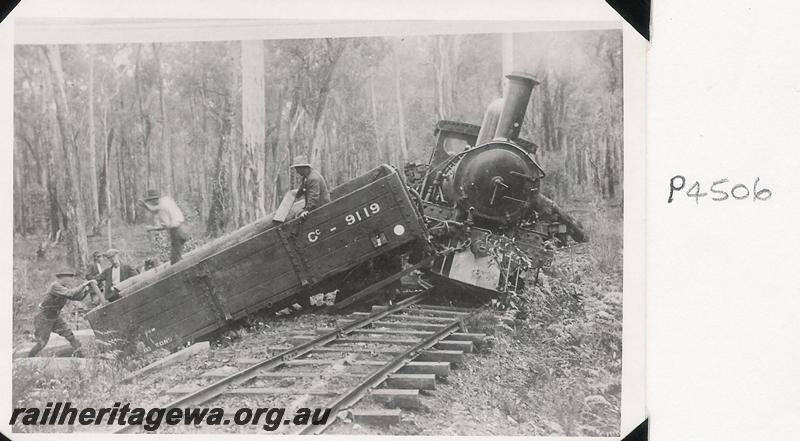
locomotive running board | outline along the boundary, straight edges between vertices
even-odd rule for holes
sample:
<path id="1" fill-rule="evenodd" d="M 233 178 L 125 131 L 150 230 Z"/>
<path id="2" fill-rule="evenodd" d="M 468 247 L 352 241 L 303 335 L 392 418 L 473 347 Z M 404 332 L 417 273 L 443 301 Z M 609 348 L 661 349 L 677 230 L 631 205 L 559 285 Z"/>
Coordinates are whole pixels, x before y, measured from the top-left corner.
<path id="1" fill-rule="evenodd" d="M 335 304 L 329 308 L 337 311 L 343 309 L 362 299 L 380 289 L 383 288 L 416 270 L 421 268 L 429 264 L 436 258 L 451 251 L 453 251 L 448 249 L 448 250 L 435 254 L 424 259 L 418 263 L 397 273 L 371 285 Z"/>

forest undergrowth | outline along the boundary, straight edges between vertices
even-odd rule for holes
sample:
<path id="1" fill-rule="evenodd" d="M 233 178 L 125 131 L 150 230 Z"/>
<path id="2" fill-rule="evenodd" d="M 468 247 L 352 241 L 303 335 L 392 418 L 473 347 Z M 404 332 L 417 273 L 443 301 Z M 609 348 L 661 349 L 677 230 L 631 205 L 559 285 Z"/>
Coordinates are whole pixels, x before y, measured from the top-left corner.
<path id="1" fill-rule="evenodd" d="M 611 213 L 593 216 L 587 226 L 591 243 L 577 244 L 558 252 L 551 266 L 541 272 L 537 286 L 526 291 L 524 301 L 518 302 L 521 309 L 512 334 L 513 338 L 530 349 L 531 359 L 528 368 L 531 374 L 529 384 L 532 412 L 542 423 L 544 433 L 553 432 L 564 435 L 605 436 L 618 434 L 620 417 L 622 353 L 622 219 Z"/>
<path id="2" fill-rule="evenodd" d="M 469 325 L 470 332 L 484 332 L 494 336 L 494 344 L 486 352 L 486 359 L 458 387 L 485 397 L 498 415 L 486 419 L 489 428 L 486 434 L 517 434 L 575 436 L 615 436 L 619 434 L 621 391 L 622 346 L 622 220 L 620 208 L 610 209 L 599 207 L 585 224 L 590 236 L 590 243 L 576 244 L 557 250 L 552 264 L 539 273 L 537 285 L 500 302 L 513 308 L 500 313 L 487 311 L 477 316 Z M 512 428 L 504 427 L 491 428 L 492 422 L 501 416 L 512 424 Z M 481 411 L 470 408 L 470 418 L 481 420 Z M 454 423 L 452 435 L 466 434 Z M 466 400 L 464 407 L 470 398 L 450 395 L 452 401 Z"/>

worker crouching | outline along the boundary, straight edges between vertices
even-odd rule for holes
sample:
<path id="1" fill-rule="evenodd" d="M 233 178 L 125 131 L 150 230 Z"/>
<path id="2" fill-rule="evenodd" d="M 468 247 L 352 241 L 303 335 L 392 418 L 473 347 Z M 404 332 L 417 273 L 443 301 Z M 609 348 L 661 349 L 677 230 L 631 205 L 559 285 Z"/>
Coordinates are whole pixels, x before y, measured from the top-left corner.
<path id="1" fill-rule="evenodd" d="M 36 343 L 27 356 L 34 357 L 47 345 L 52 331 L 65 338 L 73 348 L 73 356 L 83 356 L 81 345 L 67 324 L 60 316 L 60 312 L 69 300 L 80 301 L 84 299 L 88 293 L 87 288 L 97 289 L 97 281 L 89 280 L 77 286 L 70 286 L 75 284 L 75 273 L 69 270 L 65 270 L 56 273 L 56 279 L 48 288 L 43 300 L 39 306 L 39 310 L 34 319 Z"/>
<path id="2" fill-rule="evenodd" d="M 295 218 L 305 219 L 309 212 L 317 208 L 330 202 L 330 193 L 326 182 L 323 176 L 311 166 L 305 155 L 297 155 L 290 166 L 302 179 L 298 189 L 287 192 L 273 217 L 273 221 L 278 223 L 288 221 Z"/>

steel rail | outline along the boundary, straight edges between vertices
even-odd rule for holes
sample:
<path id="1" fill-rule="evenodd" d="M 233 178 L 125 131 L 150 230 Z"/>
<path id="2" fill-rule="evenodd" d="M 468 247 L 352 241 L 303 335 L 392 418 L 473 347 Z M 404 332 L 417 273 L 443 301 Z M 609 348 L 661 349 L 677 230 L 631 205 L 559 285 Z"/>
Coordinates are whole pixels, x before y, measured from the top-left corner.
<path id="1" fill-rule="evenodd" d="M 299 435 L 320 434 L 339 420 L 338 413 L 354 405 L 373 389 L 381 384 L 424 351 L 432 347 L 455 332 L 464 327 L 464 320 L 472 315 L 476 310 L 470 314 L 453 320 L 449 325 L 423 340 L 413 347 L 403 352 L 390 361 L 380 369 L 371 374 L 357 385 L 353 387 L 327 406 L 334 418 L 327 420 L 324 424 L 308 426 L 296 433 Z"/>
<path id="2" fill-rule="evenodd" d="M 237 386 L 257 376 L 262 369 L 273 369 L 282 365 L 286 362 L 309 353 L 314 349 L 327 344 L 358 329 L 368 326 L 377 321 L 422 301 L 429 294 L 430 288 L 422 292 L 399 302 L 385 311 L 374 313 L 363 319 L 335 329 L 315 339 L 286 350 L 276 355 L 228 376 L 177 399 L 162 407 L 168 409 L 202 404 L 221 395 L 231 386 Z M 142 427 L 139 425 L 126 425 L 112 433 L 130 433 Z"/>

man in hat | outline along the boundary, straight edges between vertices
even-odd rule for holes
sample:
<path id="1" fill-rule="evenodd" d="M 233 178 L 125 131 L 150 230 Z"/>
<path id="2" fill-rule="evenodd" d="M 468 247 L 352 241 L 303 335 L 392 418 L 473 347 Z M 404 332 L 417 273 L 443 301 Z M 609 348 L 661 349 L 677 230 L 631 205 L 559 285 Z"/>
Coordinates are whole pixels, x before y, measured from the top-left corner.
<path id="1" fill-rule="evenodd" d="M 305 199 L 305 205 L 302 212 L 297 216 L 303 220 L 307 217 L 309 212 L 317 208 L 330 202 L 330 195 L 326 181 L 320 173 L 312 168 L 305 155 L 298 155 L 294 159 L 290 167 L 294 169 L 302 179 L 301 183 L 296 193 L 296 200 L 302 197 Z"/>
<path id="2" fill-rule="evenodd" d="M 72 331 L 60 316 L 60 312 L 68 300 L 79 301 L 83 300 L 87 294 L 86 288 L 98 282 L 94 280 L 88 280 L 79 285 L 75 286 L 75 273 L 69 269 L 56 273 L 56 279 L 48 288 L 43 300 L 39 306 L 39 310 L 34 319 L 36 343 L 27 356 L 34 357 L 44 348 L 49 340 L 51 332 L 55 332 L 68 340 L 74 351 L 74 355 L 82 355 L 80 342 L 76 339 Z"/>
<path id="3" fill-rule="evenodd" d="M 112 248 L 106 251 L 103 255 L 109 261 L 110 266 L 104 270 L 97 280 L 102 282 L 106 285 L 105 297 L 108 302 L 112 302 L 120 298 L 119 291 L 116 287 L 123 281 L 137 274 L 137 270 L 129 265 L 121 262 L 118 250 Z"/>
<path id="4" fill-rule="evenodd" d="M 171 244 L 170 260 L 171 264 L 175 264 L 181 259 L 184 245 L 189 238 L 188 229 L 185 223 L 183 214 L 175 202 L 171 197 L 164 195 L 160 195 L 158 191 L 149 189 L 144 199 L 139 201 L 141 205 L 149 211 L 154 214 L 157 224 L 152 226 L 147 227 L 148 231 L 168 230 Z"/>
<path id="5" fill-rule="evenodd" d="M 89 264 L 85 279 L 88 280 L 97 280 L 102 273 L 103 269 L 101 265 L 102 254 L 98 251 L 94 251 L 92 254 L 92 262 Z M 101 282 L 98 287 L 102 290 L 103 286 Z"/>

